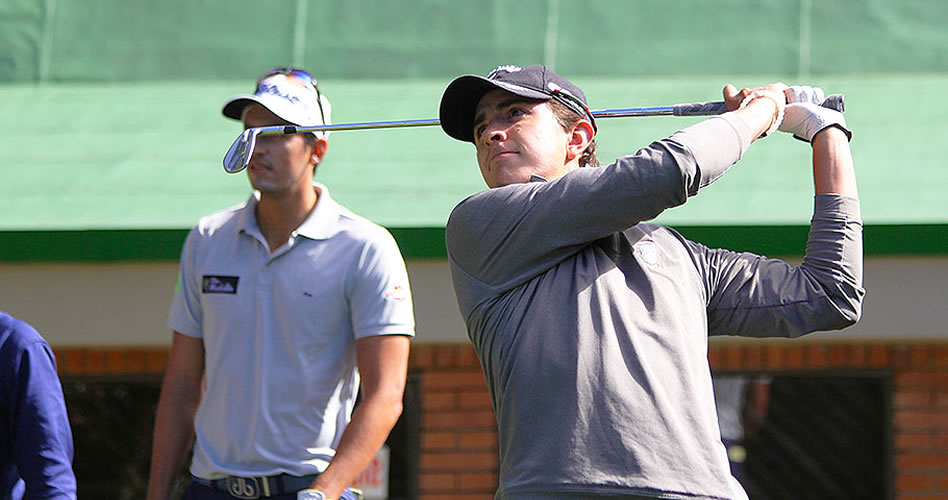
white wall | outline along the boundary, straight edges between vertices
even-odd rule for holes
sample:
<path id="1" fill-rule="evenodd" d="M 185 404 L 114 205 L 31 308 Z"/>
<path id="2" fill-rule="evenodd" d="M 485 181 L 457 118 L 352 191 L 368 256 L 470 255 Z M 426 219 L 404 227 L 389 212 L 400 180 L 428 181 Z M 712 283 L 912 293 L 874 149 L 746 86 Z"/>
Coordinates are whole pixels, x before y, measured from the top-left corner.
<path id="1" fill-rule="evenodd" d="M 32 324 L 55 346 L 91 345 L 162 345 L 170 342 L 170 334 L 165 325 L 178 268 L 175 263 L 86 264 L 0 264 L 0 309 Z M 879 258 L 867 260 L 865 278 L 868 291 L 862 322 L 845 331 L 816 334 L 813 339 L 948 339 L 948 257 L 926 258 Z M 458 314 L 446 261 L 415 260 L 408 263 L 415 304 L 418 342 L 468 342 L 463 324 Z"/>

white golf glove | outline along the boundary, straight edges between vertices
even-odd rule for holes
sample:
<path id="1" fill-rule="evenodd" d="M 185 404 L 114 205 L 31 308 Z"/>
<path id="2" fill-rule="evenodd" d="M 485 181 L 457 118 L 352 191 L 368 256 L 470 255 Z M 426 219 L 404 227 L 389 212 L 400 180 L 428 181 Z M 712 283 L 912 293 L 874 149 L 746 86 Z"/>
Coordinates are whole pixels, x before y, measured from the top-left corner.
<path id="1" fill-rule="evenodd" d="M 811 103 L 819 105 L 822 104 L 825 99 L 825 95 L 823 89 L 818 87 L 800 86 L 789 86 L 784 92 L 787 100 L 787 104 L 800 103 Z"/>
<path id="2" fill-rule="evenodd" d="M 852 133 L 847 128 L 843 114 L 832 109 L 822 107 L 812 102 L 795 102 L 786 106 L 783 120 L 778 130 L 791 133 L 798 139 L 811 143 L 814 136 L 823 129 L 832 126 L 837 126 L 851 139 Z M 820 102 L 822 102 L 822 95 L 820 95 Z"/>

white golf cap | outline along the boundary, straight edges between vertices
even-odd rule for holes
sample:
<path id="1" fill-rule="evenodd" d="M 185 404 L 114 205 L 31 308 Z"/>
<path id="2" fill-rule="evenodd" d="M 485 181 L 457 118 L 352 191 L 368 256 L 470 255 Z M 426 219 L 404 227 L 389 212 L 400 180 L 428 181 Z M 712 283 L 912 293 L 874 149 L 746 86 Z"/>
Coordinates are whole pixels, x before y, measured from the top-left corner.
<path id="1" fill-rule="evenodd" d="M 242 120 L 242 114 L 249 104 L 258 103 L 287 122 L 300 126 L 314 126 L 331 124 L 331 105 L 326 96 L 319 91 L 314 77 L 305 71 L 291 68 L 279 68 L 267 72 L 258 82 L 254 93 L 235 96 L 224 105 L 222 112 L 224 116 L 237 120 Z M 313 132 L 316 137 L 328 138 L 329 131 Z"/>

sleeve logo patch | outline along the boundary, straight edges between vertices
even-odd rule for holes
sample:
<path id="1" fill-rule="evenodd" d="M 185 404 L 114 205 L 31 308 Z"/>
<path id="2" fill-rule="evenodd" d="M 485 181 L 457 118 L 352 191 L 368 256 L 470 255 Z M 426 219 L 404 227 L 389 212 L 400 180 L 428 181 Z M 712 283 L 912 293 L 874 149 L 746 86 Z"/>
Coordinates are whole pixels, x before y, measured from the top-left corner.
<path id="1" fill-rule="evenodd" d="M 399 302 L 405 301 L 410 299 L 410 293 L 407 288 L 399 285 L 395 285 L 389 289 L 384 293 L 384 297 L 388 300 Z"/>
<path id="2" fill-rule="evenodd" d="M 226 294 L 236 294 L 239 277 L 235 276 L 224 276 L 204 275 L 202 282 L 202 292 L 209 294 L 213 293 Z"/>

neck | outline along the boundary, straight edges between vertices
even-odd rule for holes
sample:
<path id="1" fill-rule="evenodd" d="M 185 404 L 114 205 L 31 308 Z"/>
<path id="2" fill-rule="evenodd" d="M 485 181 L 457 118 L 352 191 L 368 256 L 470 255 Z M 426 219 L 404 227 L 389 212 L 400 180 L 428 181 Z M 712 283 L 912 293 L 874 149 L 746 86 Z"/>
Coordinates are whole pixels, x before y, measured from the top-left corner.
<path id="1" fill-rule="evenodd" d="M 293 231 L 300 226 L 313 210 L 318 200 L 318 196 L 314 187 L 310 184 L 307 188 L 295 193 L 278 195 L 261 193 L 261 197 L 256 207 L 255 214 L 258 225 L 272 252 L 286 244 Z"/>

